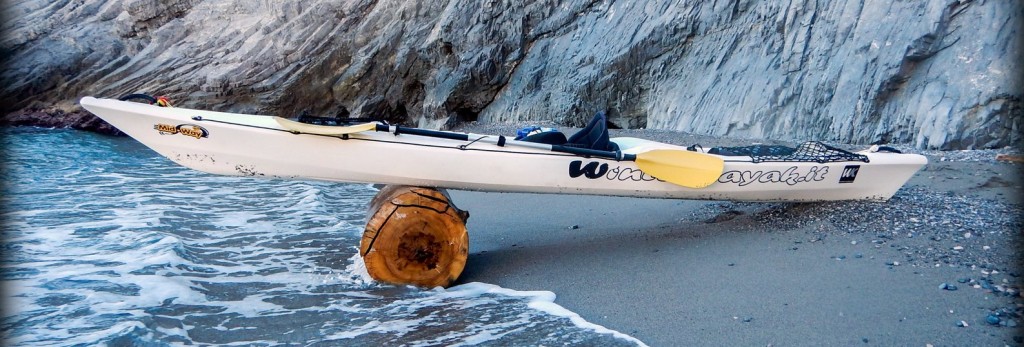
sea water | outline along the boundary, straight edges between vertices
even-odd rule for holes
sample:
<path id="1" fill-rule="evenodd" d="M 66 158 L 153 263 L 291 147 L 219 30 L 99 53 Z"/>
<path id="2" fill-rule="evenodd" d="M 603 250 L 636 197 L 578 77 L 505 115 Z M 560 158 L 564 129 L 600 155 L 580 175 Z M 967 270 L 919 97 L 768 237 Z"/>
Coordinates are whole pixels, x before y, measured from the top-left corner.
<path id="1" fill-rule="evenodd" d="M 279 345 L 283 344 L 365 346 L 396 345 L 643 345 L 633 338 L 590 323 L 554 303 L 555 295 L 547 291 L 521 292 L 482 283 L 468 283 L 445 289 L 427 289 L 379 284 L 368 277 L 356 253 L 368 202 L 377 191 L 368 185 L 212 176 L 180 167 L 129 138 L 117 138 L 70 130 L 27 128 L 0 128 L 2 137 L 3 231 L 0 281 L 3 317 L 0 336 L 8 345 Z"/>

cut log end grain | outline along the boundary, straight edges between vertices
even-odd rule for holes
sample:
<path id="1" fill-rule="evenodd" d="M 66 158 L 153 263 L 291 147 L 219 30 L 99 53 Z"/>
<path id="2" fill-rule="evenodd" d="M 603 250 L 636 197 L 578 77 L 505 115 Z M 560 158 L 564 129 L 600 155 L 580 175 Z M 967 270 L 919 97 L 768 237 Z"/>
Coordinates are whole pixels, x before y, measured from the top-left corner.
<path id="1" fill-rule="evenodd" d="M 385 186 L 371 202 L 368 215 L 368 221 L 361 240 L 360 253 L 364 259 L 368 273 L 377 281 L 402 285 L 409 284 L 423 287 L 448 286 L 456 280 L 464 269 L 468 255 L 468 235 L 465 225 L 469 213 L 456 208 L 444 192 L 429 188 L 402 186 Z"/>

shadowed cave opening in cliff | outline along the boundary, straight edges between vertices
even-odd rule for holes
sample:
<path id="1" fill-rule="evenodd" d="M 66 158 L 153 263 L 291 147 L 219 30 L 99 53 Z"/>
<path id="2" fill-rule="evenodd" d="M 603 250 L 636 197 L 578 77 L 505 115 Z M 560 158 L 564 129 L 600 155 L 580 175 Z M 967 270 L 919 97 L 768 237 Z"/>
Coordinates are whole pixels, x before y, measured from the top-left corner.
<path id="1" fill-rule="evenodd" d="M 456 121 L 459 123 L 467 123 L 476 122 L 478 119 L 479 112 L 466 108 L 457 108 L 452 111 L 455 116 Z"/>

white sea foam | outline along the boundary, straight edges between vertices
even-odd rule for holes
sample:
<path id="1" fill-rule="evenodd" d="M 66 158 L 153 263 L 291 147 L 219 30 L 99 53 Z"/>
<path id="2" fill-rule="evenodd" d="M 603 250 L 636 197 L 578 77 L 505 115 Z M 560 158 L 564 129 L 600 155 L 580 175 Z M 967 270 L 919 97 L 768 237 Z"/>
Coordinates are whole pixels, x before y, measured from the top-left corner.
<path id="1" fill-rule="evenodd" d="M 351 263 L 345 268 L 345 273 L 351 274 L 351 278 L 354 282 L 356 284 L 360 286 L 366 286 L 374 283 L 374 279 L 369 274 L 364 261 L 362 257 L 358 253 L 357 249 L 349 259 Z"/>
<path id="2" fill-rule="evenodd" d="M 455 287 L 451 291 L 457 292 L 464 291 L 469 296 L 479 295 L 481 293 L 493 293 L 516 297 L 525 297 L 530 299 L 528 307 L 556 316 L 568 318 L 577 326 L 584 329 L 589 329 L 601 334 L 609 334 L 617 338 L 629 341 L 642 346 L 647 346 L 643 342 L 625 334 L 621 333 L 587 321 L 577 314 L 568 310 L 561 306 L 554 303 L 556 297 L 555 293 L 548 291 L 517 291 L 504 288 L 489 284 L 474 282 Z"/>
<path id="3" fill-rule="evenodd" d="M 512 345 L 563 344 L 644 345 L 635 339 L 587 321 L 554 303 L 554 292 L 521 292 L 481 283 L 426 290 L 374 283 L 357 252 L 366 204 L 376 191 L 373 186 L 209 176 L 180 168 L 160 157 L 96 151 L 113 142 L 131 149 L 131 140 L 102 138 L 80 140 L 57 131 L 54 136 L 20 138 L 64 149 L 67 155 L 56 159 L 20 148 L 10 153 L 11 194 L 1 198 L 8 207 L 4 249 L 13 250 L 0 283 L 5 288 L 2 305 L 18 309 L 3 311 L 5 321 L 17 321 L 1 334 L 15 345 L 60 345 L 95 344 L 121 337 L 139 343 L 178 341 L 210 345 L 307 344 L 324 340 L 357 345 L 471 345 L 489 343 Z M 73 187 L 66 184 L 69 174 L 78 181 Z"/>

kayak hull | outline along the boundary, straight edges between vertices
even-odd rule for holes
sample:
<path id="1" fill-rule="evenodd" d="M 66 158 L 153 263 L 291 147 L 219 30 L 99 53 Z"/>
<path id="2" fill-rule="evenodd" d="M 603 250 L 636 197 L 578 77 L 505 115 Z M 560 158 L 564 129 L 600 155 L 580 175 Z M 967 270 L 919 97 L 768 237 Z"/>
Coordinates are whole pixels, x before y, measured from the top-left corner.
<path id="1" fill-rule="evenodd" d="M 116 100 L 87 97 L 80 100 L 83 107 L 163 156 L 185 167 L 214 174 L 279 179 L 306 179 L 327 181 L 406 185 L 478 191 L 573 194 L 685 199 L 763 201 L 887 200 L 928 161 L 925 157 L 914 154 L 858 152 L 868 157 L 869 162 L 752 162 L 750 157 L 723 156 L 725 167 L 718 181 L 705 188 L 689 188 L 662 181 L 640 171 L 635 162 L 583 157 L 530 148 L 501 146 L 480 141 L 462 141 L 403 134 L 369 131 L 337 136 L 294 133 L 281 127 L 272 117 L 164 107 Z M 682 147 L 639 139 L 615 138 L 625 153 L 635 154 L 654 149 L 687 150 Z"/>

